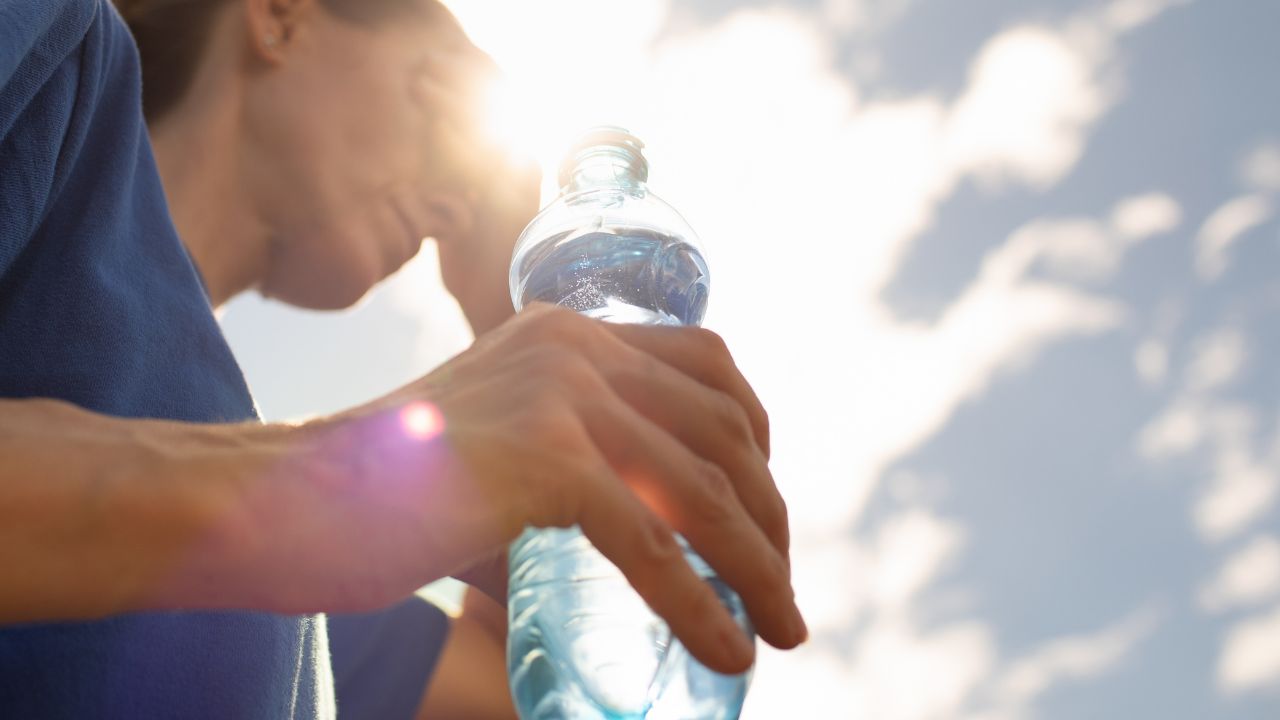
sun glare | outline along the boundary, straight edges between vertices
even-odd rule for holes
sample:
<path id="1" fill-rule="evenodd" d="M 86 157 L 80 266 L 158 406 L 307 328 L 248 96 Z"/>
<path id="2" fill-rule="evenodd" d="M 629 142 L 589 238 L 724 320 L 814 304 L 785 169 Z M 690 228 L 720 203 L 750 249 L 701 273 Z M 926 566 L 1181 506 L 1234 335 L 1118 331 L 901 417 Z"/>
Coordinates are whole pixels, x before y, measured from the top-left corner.
<path id="1" fill-rule="evenodd" d="M 536 159 L 545 172 L 563 149 L 563 142 L 557 139 L 557 130 L 566 120 L 553 111 L 546 108 L 547 103 L 539 98 L 539 93 L 531 85 L 508 76 L 496 80 L 486 89 L 483 99 L 484 130 L 488 137 L 513 157 Z"/>
<path id="2" fill-rule="evenodd" d="M 554 180 L 561 156 L 581 131 L 598 124 L 619 125 L 642 131 L 639 115 L 646 110 L 641 89 L 650 67 L 651 44 L 668 10 L 660 0 L 637 0 L 624 4 L 600 3 L 595 0 L 549 0 L 545 3 L 506 2 L 496 12 L 493 4 L 446 0 L 475 43 L 492 56 L 504 75 L 485 94 L 485 126 L 491 137 L 515 156 L 536 159 L 549 183 Z"/>

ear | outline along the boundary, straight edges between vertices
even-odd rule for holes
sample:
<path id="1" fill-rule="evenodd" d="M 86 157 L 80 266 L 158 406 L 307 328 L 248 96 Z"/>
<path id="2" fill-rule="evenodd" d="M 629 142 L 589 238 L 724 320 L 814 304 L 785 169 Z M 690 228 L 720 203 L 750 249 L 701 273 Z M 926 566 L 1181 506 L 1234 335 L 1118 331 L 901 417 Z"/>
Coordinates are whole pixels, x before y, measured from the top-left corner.
<path id="1" fill-rule="evenodd" d="M 249 50 L 254 57 L 273 64 L 281 62 L 303 23 L 315 9 L 316 0 L 244 0 L 246 29 Z"/>

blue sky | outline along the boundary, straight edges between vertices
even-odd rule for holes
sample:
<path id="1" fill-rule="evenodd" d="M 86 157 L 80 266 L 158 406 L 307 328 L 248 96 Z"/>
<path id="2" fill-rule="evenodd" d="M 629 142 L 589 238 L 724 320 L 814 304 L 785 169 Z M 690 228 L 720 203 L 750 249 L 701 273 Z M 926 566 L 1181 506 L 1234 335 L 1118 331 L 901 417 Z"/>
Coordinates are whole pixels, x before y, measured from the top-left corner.
<path id="1" fill-rule="evenodd" d="M 707 243 L 713 281 L 708 325 L 724 335 L 771 411 L 776 441 L 773 469 L 793 514 L 796 585 L 815 638 L 794 654 L 764 652 L 744 717 L 929 718 L 1280 718 L 1280 371 L 1280 177 L 1279 4 L 1257 0 L 1119 0 L 1094 2 L 894 0 L 788 2 L 550 0 L 542 2 L 451 2 L 473 36 L 507 68 L 513 92 L 497 124 L 550 164 L 565 133 L 601 120 L 629 126 L 649 143 L 653 188 L 682 210 Z M 427 251 L 353 312 L 320 315 L 294 311 L 250 297 L 231 304 L 223 324 L 267 418 L 292 418 L 353 405 L 410 380 L 466 346 L 469 337 Z"/>

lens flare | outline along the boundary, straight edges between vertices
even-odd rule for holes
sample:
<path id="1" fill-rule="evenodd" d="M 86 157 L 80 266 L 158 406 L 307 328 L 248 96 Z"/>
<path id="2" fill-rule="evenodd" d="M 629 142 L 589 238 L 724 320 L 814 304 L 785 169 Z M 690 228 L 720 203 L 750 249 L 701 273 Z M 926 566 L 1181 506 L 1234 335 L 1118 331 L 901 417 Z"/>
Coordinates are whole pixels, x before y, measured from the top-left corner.
<path id="1" fill-rule="evenodd" d="M 438 409 L 429 403 L 417 402 L 404 407 L 400 416 L 401 424 L 405 432 L 410 438 L 421 441 L 427 441 L 439 435 L 444 430 L 444 418 Z"/>

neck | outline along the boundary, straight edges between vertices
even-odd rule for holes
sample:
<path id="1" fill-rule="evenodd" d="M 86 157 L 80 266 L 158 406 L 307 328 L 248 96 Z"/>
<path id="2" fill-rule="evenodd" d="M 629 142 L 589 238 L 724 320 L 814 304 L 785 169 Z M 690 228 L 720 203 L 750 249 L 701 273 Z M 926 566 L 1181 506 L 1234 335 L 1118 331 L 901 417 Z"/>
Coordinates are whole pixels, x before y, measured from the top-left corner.
<path id="1" fill-rule="evenodd" d="M 211 86 L 213 79 L 199 77 L 184 101 L 153 125 L 150 134 L 173 222 L 204 281 L 213 307 L 218 307 L 241 292 L 259 285 L 267 270 L 270 235 L 265 225 L 253 213 L 241 162 L 237 94 L 226 87 Z"/>

